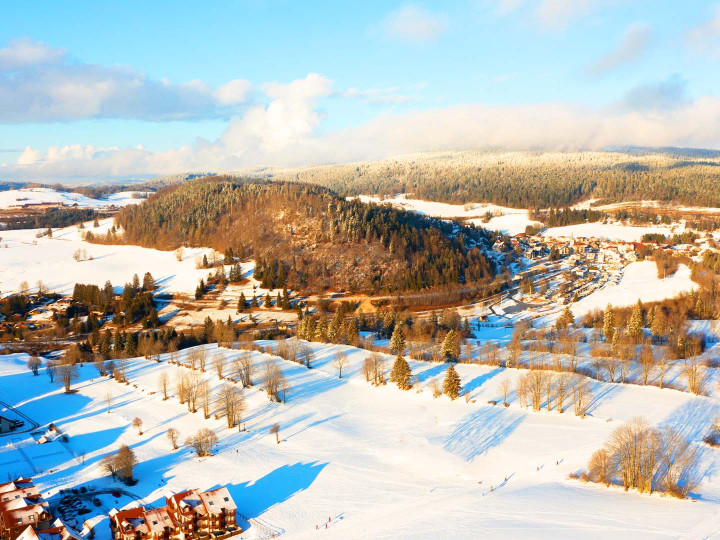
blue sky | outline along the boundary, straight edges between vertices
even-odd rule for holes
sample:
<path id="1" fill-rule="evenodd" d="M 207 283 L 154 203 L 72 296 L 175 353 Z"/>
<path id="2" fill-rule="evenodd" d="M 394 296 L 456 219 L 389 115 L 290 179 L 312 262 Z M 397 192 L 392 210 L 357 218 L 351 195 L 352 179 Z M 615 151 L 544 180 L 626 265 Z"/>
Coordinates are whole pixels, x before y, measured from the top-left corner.
<path id="1" fill-rule="evenodd" d="M 693 0 L 471 0 L 452 2 L 306 2 L 252 0 L 231 2 L 14 2 L 4 4 L 0 29 L 0 178 L 104 179 L 196 170 L 219 170 L 266 165 L 282 166 L 385 157 L 395 152 L 496 146 L 560 149 L 596 148 L 612 144 L 669 144 L 720 147 L 720 103 L 720 2 Z"/>

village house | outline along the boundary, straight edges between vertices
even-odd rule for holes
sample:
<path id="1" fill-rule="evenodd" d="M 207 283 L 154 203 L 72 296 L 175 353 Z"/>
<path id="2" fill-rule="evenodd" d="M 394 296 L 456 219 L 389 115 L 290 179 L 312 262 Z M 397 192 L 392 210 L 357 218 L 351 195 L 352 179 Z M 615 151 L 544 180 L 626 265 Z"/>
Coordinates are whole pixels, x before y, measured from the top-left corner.
<path id="1" fill-rule="evenodd" d="M 29 527 L 38 530 L 49 529 L 52 518 L 47 509 L 47 504 L 42 499 L 40 494 L 31 479 L 18 479 L 16 481 L 0 484 L 0 540 L 15 540 Z"/>
<path id="2" fill-rule="evenodd" d="M 143 507 L 120 511 L 113 510 L 110 514 L 110 527 L 114 540 L 184 540 L 188 538 L 202 538 L 241 532 L 236 521 L 236 506 L 226 487 L 204 492 L 195 489 L 186 491 L 166 497 L 166 506 L 147 510 Z"/>
<path id="3" fill-rule="evenodd" d="M 32 526 L 28 526 L 18 537 L 17 540 L 82 540 L 82 536 L 68 527 L 58 518 L 49 528 L 41 530 L 35 530 Z"/>

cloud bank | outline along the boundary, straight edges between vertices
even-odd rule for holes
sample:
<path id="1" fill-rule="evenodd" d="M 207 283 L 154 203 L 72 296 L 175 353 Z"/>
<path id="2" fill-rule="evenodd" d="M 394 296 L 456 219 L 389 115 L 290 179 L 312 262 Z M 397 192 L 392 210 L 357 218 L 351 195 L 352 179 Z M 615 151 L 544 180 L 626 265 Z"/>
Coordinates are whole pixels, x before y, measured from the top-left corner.
<path id="1" fill-rule="evenodd" d="M 248 81 L 240 79 L 232 80 L 215 89 L 199 79 L 180 83 L 172 83 L 166 79 L 152 80 L 139 70 L 125 67 L 72 62 L 65 51 L 28 39 L 19 39 L 11 42 L 0 50 L 0 123 L 52 122 L 104 118 L 119 118 L 155 121 L 181 120 L 205 118 L 226 118 L 237 111 L 237 106 L 248 102 L 252 88 Z"/>
<path id="2" fill-rule="evenodd" d="M 103 148 L 77 145 L 50 149 L 46 152 L 27 147 L 17 162 L 0 168 L 0 177 L 19 179 L 104 179 L 166 174 L 188 171 L 227 171 L 250 167 L 306 165 L 379 159 L 399 154 L 435 150 L 499 148 L 514 149 L 563 150 L 601 149 L 620 145 L 720 147 L 720 98 L 706 96 L 689 101 L 685 96 L 685 82 L 677 76 L 632 89 L 620 101 L 602 107 L 560 102 L 512 105 L 468 104 L 399 114 L 383 113 L 363 125 L 328 133 L 322 128 L 326 116 L 318 109 L 318 101 L 335 94 L 332 81 L 319 74 L 311 74 L 286 84 L 272 82 L 262 88 L 271 101 L 247 108 L 243 114 L 232 118 L 223 134 L 215 141 L 203 140 L 165 152 L 153 152 L 141 147 L 123 148 Z"/>

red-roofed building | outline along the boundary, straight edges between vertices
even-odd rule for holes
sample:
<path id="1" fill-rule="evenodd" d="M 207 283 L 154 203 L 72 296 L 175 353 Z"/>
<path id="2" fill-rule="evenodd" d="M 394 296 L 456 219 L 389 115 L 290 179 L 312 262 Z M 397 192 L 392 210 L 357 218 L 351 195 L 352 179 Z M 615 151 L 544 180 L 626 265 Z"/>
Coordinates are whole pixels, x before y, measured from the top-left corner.
<path id="1" fill-rule="evenodd" d="M 114 540 L 183 540 L 233 532 L 243 532 L 237 527 L 236 516 L 236 506 L 227 489 L 224 487 L 209 491 L 189 490 L 166 497 L 166 506 L 148 510 L 143 507 L 127 510 L 110 512 L 110 526 Z"/>
<path id="2" fill-rule="evenodd" d="M 29 526 L 36 530 L 49 529 L 52 518 L 47 509 L 47 503 L 42 501 L 41 495 L 30 479 L 20 479 L 16 481 L 0 484 L 0 540 L 16 540 Z"/>

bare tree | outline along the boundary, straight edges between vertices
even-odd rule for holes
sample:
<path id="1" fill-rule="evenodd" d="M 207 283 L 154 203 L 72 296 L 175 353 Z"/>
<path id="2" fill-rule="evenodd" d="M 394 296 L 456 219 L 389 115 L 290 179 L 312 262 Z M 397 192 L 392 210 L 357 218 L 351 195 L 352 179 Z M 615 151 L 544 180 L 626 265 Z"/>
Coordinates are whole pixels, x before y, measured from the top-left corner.
<path id="1" fill-rule="evenodd" d="M 341 380 L 342 376 L 342 371 L 348 364 L 348 357 L 346 352 L 338 350 L 334 356 L 333 363 L 338 371 L 339 377 Z"/>
<path id="2" fill-rule="evenodd" d="M 105 362 L 99 354 L 98 356 L 97 354 L 95 362 L 94 360 L 94 365 L 97 370 L 99 375 L 101 376 L 105 376 L 106 375 L 106 371 Z"/>
<path id="3" fill-rule="evenodd" d="M 139 417 L 135 417 L 132 422 L 132 426 L 135 427 L 138 431 L 138 435 L 142 435 L 143 434 L 142 427 L 142 421 Z"/>
<path id="4" fill-rule="evenodd" d="M 277 423 L 270 427 L 269 433 L 271 434 L 275 434 L 276 438 L 276 442 L 278 445 L 280 441 L 279 438 L 279 430 L 280 426 Z"/>
<path id="5" fill-rule="evenodd" d="M 706 369 L 702 365 L 700 359 L 696 356 L 685 359 L 684 364 L 683 373 L 686 379 L 688 390 L 696 395 L 701 395 L 706 393 L 709 376 Z"/>
<path id="6" fill-rule="evenodd" d="M 253 362 L 252 355 L 249 351 L 243 351 L 240 355 L 235 364 L 235 369 L 238 377 L 241 381 L 244 387 L 248 387 L 253 385 L 253 375 L 255 366 Z"/>
<path id="7" fill-rule="evenodd" d="M 615 378 L 617 371 L 619 362 L 618 359 L 611 355 L 608 355 L 603 358 L 604 367 L 610 381 L 611 382 L 615 382 Z"/>
<path id="8" fill-rule="evenodd" d="M 362 372 L 366 379 L 366 382 L 370 382 L 373 369 L 373 360 L 369 356 L 364 359 L 362 367 Z"/>
<path id="9" fill-rule="evenodd" d="M 201 380 L 198 384 L 198 388 L 197 390 L 199 399 L 203 410 L 204 418 L 206 419 L 210 417 L 211 390 L 209 385 L 207 381 Z"/>
<path id="10" fill-rule="evenodd" d="M 188 367 L 193 370 L 197 369 L 198 359 L 198 354 L 199 354 L 197 349 L 191 349 L 186 356 L 186 358 L 188 363 Z"/>
<path id="11" fill-rule="evenodd" d="M 568 388 L 569 384 L 569 378 L 568 374 L 564 373 L 556 378 L 555 390 L 556 394 L 556 408 L 557 412 L 562 413 L 564 412 L 564 403 Z"/>
<path id="12" fill-rule="evenodd" d="M 202 377 L 196 372 L 191 372 L 187 374 L 186 381 L 186 394 L 188 410 L 193 413 L 197 412 L 197 403 L 199 396 L 201 382 L 203 382 Z"/>
<path id="13" fill-rule="evenodd" d="M 616 471 L 616 464 L 611 454 L 604 448 L 593 453 L 588 466 L 588 470 L 591 481 L 604 483 L 607 487 L 611 484 Z"/>
<path id="14" fill-rule="evenodd" d="M 179 431 L 175 428 L 169 428 L 167 431 L 167 437 L 170 442 L 172 446 L 173 451 L 174 450 L 178 449 Z"/>
<path id="15" fill-rule="evenodd" d="M 311 368 L 315 358 L 313 350 L 309 345 L 303 344 L 300 349 L 302 357 L 302 361 L 306 366 L 309 370 Z"/>
<path id="16" fill-rule="evenodd" d="M 224 368 L 225 364 L 225 356 L 221 354 L 216 354 L 213 359 L 213 364 L 219 380 L 223 379 Z"/>
<path id="17" fill-rule="evenodd" d="M 116 472 L 115 455 L 113 454 L 108 454 L 103 457 L 99 464 L 101 469 L 103 472 L 112 476 L 113 480 L 115 480 L 117 471 Z"/>
<path id="18" fill-rule="evenodd" d="M 66 393 L 70 393 L 72 383 L 78 376 L 78 372 L 76 364 L 70 361 L 66 358 L 63 358 L 59 363 L 54 366 L 58 376 L 58 382 L 62 384 Z"/>
<path id="19" fill-rule="evenodd" d="M 205 370 L 207 359 L 207 353 L 204 347 L 199 347 L 196 352 L 198 364 L 198 366 L 201 372 L 205 372 Z"/>
<path id="20" fill-rule="evenodd" d="M 592 398 L 592 396 L 586 379 L 581 376 L 577 375 L 572 378 L 572 388 L 574 411 L 575 415 L 584 418 L 587 413 L 587 408 Z"/>
<path id="21" fill-rule="evenodd" d="M 655 366 L 655 358 L 653 353 L 652 348 L 647 342 L 642 347 L 640 354 L 640 362 L 642 369 L 643 385 L 647 385 L 647 381 Z"/>
<path id="22" fill-rule="evenodd" d="M 659 385 L 661 389 L 664 388 L 664 382 L 669 368 L 672 362 L 672 351 L 668 348 L 667 348 L 661 352 L 660 357 L 658 361 L 659 375 Z"/>
<path id="23" fill-rule="evenodd" d="M 198 457 L 211 456 L 213 455 L 213 447 L 218 441 L 217 435 L 211 430 L 207 428 L 202 428 L 194 435 L 186 439 L 185 444 L 191 447 L 195 450 Z"/>
<path id="24" fill-rule="evenodd" d="M 163 394 L 163 401 L 167 400 L 168 398 L 169 377 L 166 371 L 163 371 L 159 377 L 159 387 Z"/>
<path id="25" fill-rule="evenodd" d="M 110 413 L 111 411 L 112 402 L 113 398 L 113 394 L 112 393 L 108 391 L 105 396 L 105 399 L 107 407 L 107 413 Z"/>
<path id="26" fill-rule="evenodd" d="M 126 445 L 122 445 L 119 449 L 115 457 L 115 468 L 117 476 L 123 481 L 127 483 L 131 483 L 133 479 L 133 467 L 137 464 L 137 460 L 132 450 Z"/>
<path id="27" fill-rule="evenodd" d="M 370 355 L 370 359 L 372 363 L 372 374 L 373 384 L 378 385 L 385 384 L 385 359 L 380 353 L 374 352 Z"/>
<path id="28" fill-rule="evenodd" d="M 503 396 L 503 403 L 506 407 L 508 405 L 508 401 L 507 400 L 508 396 L 511 386 L 510 380 L 506 378 L 501 383 L 501 389 Z"/>
<path id="29" fill-rule="evenodd" d="M 42 364 L 41 359 L 36 356 L 31 356 L 27 362 L 27 366 L 33 374 L 33 376 L 37 376 L 39 374 L 39 370 Z"/>
<path id="30" fill-rule="evenodd" d="M 45 365 L 46 367 L 46 371 L 50 380 L 51 383 L 53 383 L 55 378 L 57 367 L 55 362 L 51 360 L 47 360 Z"/>
<path id="31" fill-rule="evenodd" d="M 187 401 L 188 387 L 187 375 L 181 371 L 176 374 L 176 391 L 179 401 L 181 405 Z"/>
<path id="32" fill-rule="evenodd" d="M 230 384 L 224 384 L 220 389 L 217 399 L 220 409 L 224 412 L 227 422 L 227 427 L 231 428 L 240 422 L 241 415 L 245 405 L 242 392 L 234 386 Z"/>
<path id="33" fill-rule="evenodd" d="M 270 401 L 280 401 L 279 392 L 284 383 L 284 376 L 281 370 L 273 360 L 267 359 L 264 365 L 264 375 L 263 379 L 265 390 Z"/>

